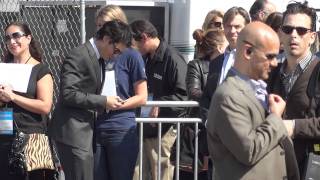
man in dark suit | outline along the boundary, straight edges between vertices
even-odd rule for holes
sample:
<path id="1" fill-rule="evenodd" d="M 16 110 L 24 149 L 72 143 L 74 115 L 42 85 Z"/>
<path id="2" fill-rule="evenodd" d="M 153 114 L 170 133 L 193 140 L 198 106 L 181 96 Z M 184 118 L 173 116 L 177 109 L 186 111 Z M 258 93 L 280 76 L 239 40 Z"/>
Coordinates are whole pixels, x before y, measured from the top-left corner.
<path id="1" fill-rule="evenodd" d="M 118 51 L 118 47 L 131 41 L 131 34 L 129 26 L 119 21 L 111 21 L 104 24 L 102 28 L 96 33 L 95 37 L 71 51 L 63 63 L 62 69 L 59 99 L 55 110 L 53 114 L 53 119 L 50 129 L 50 133 L 56 142 L 64 171 L 67 180 L 93 180 L 93 134 L 94 122 L 98 112 L 102 112 L 107 109 L 113 109 L 121 106 L 123 101 L 118 96 L 107 96 L 100 95 L 104 79 L 104 64 L 103 60 L 109 59 L 114 53 Z"/>
<path id="2" fill-rule="evenodd" d="M 225 78 L 229 69 L 230 69 L 233 64 L 234 60 L 234 56 L 236 45 L 238 35 L 240 32 L 250 21 L 249 13 L 241 7 L 232 7 L 225 13 L 223 19 L 223 23 L 225 35 L 230 45 L 227 47 L 225 52 L 210 62 L 209 69 L 209 73 L 207 79 L 207 83 L 200 101 L 200 114 L 202 121 L 206 121 L 211 98 L 217 87 Z"/>
<path id="3" fill-rule="evenodd" d="M 207 122 L 208 145 L 210 154 L 215 168 L 214 179 L 219 180 L 230 179 L 257 179 L 261 180 L 272 179 L 286 179 L 287 175 L 286 162 L 284 149 L 281 145 L 282 140 L 287 138 L 288 134 L 282 121 L 281 116 L 285 107 L 285 102 L 280 96 L 273 94 L 268 95 L 266 91 L 266 83 L 261 80 L 266 80 L 272 67 L 277 67 L 277 55 L 279 51 L 280 43 L 278 36 L 272 29 L 263 23 L 259 22 L 254 22 L 247 25 L 240 33 L 237 42 L 234 66 L 230 69 L 226 78 L 213 95 Z"/>

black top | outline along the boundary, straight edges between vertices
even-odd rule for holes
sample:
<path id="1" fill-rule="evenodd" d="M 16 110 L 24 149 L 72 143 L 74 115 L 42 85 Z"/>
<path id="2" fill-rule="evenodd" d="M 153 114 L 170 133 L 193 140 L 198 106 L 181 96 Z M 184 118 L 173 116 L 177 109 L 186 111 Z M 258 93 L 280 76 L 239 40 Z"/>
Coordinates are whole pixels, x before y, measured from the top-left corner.
<path id="1" fill-rule="evenodd" d="M 188 98 L 191 100 L 197 101 L 199 102 L 202 96 L 203 92 L 204 89 L 206 85 L 209 68 L 210 59 L 196 59 L 189 62 L 188 65 L 186 77 L 186 82 Z M 192 107 L 194 108 L 189 108 L 188 113 L 189 117 L 199 117 L 199 107 Z"/>
<path id="2" fill-rule="evenodd" d="M 209 109 L 212 96 L 214 93 L 219 84 L 220 74 L 221 76 L 221 71 L 223 64 L 224 58 L 224 54 L 222 54 L 217 57 L 214 60 L 210 61 L 209 68 L 209 72 L 207 78 L 207 83 L 203 91 L 202 98 L 201 96 L 200 103 L 200 116 L 203 122 L 207 121 L 207 117 Z"/>
<path id="3" fill-rule="evenodd" d="M 20 131 L 21 131 L 28 134 L 33 133 L 45 133 L 47 129 L 47 118 L 43 117 L 42 116 L 41 114 L 37 114 L 29 111 L 12 102 L 11 102 L 7 105 L 12 108 L 13 108 L 13 117 Z M 47 65 L 40 63 L 33 67 L 31 73 L 28 86 L 27 91 L 26 93 L 15 92 L 15 93 L 28 98 L 36 99 L 37 95 L 37 81 L 39 80 L 47 74 L 50 74 L 50 70 L 49 70 Z"/>
<path id="4" fill-rule="evenodd" d="M 166 43 L 165 41 L 161 40 L 153 58 L 147 57 L 146 62 L 146 71 L 148 87 L 148 92 L 153 94 L 153 100 L 162 101 L 183 101 L 187 100 L 186 86 L 185 79 L 186 81 L 187 63 L 181 54 L 174 48 Z M 183 117 L 186 113 L 186 108 L 182 107 L 161 107 L 158 117 Z M 149 124 L 144 124 L 144 133 L 145 137 L 157 137 L 157 127 L 149 127 Z M 162 126 L 162 135 L 170 129 L 171 124 L 165 122 Z"/>
<path id="5" fill-rule="evenodd" d="M 167 44 L 165 41 L 161 40 L 159 45 L 153 58 L 148 58 L 146 61 L 146 74 L 148 78 L 147 80 L 149 93 L 153 93 L 153 99 L 160 101 L 182 101 L 187 100 L 186 85 L 185 81 L 186 77 L 187 67 L 187 63 L 180 53 L 174 48 Z M 182 117 L 185 108 L 177 107 L 170 107 L 172 108 L 165 107 L 161 107 L 159 117 Z"/>

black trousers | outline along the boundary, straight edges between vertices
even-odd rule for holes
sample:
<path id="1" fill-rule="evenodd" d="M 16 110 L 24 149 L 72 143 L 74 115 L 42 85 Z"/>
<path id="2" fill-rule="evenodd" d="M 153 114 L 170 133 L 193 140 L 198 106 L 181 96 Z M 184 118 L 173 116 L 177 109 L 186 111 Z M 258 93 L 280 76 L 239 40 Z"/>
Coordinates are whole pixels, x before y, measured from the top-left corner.
<path id="1" fill-rule="evenodd" d="M 179 170 L 179 179 L 182 180 L 194 180 L 194 174 L 195 173 L 186 171 L 180 170 Z M 212 178 L 211 176 L 209 179 L 209 176 L 208 171 L 201 171 L 203 172 L 198 172 L 198 180 L 211 180 Z M 175 174 L 176 169 L 174 169 L 174 175 L 173 180 L 177 179 L 176 178 L 176 172 Z"/>
<path id="2" fill-rule="evenodd" d="M 92 150 L 88 151 L 87 151 L 67 145 L 62 143 L 56 142 L 57 148 L 62 166 L 63 169 L 65 174 L 65 179 L 68 180 L 93 180 L 93 166 L 94 168 L 93 161 L 93 154 Z"/>

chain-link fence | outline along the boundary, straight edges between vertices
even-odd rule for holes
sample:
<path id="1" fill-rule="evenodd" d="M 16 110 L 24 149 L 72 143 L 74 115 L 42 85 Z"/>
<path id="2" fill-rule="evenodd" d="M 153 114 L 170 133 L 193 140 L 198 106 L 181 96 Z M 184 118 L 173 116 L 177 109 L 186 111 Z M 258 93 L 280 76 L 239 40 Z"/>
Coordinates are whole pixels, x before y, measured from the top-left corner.
<path id="1" fill-rule="evenodd" d="M 49 67 L 52 73 L 54 80 L 54 104 L 56 103 L 59 93 L 60 71 L 62 63 L 67 53 L 73 48 L 77 46 L 81 43 L 81 23 L 85 24 L 86 35 L 85 39 L 89 39 L 95 32 L 94 16 L 96 11 L 102 6 L 108 4 L 106 0 L 22 0 L 0 0 L 0 56 L 3 57 L 6 51 L 6 47 L 4 41 L 4 30 L 7 25 L 12 22 L 19 21 L 27 23 L 31 29 L 34 39 L 40 42 L 41 47 L 43 51 L 43 60 Z M 138 19 L 148 19 L 155 25 L 158 30 L 160 36 L 168 39 L 169 21 L 169 9 L 168 2 L 173 2 L 173 0 L 142 0 L 140 6 L 121 6 L 127 15 L 129 22 Z M 84 2 L 85 8 L 85 20 L 81 18 L 81 1 Z M 143 1 L 148 2 L 158 2 L 153 6 L 143 6 Z M 109 3 L 115 2 L 117 0 L 110 0 Z M 122 0 L 127 1 L 130 5 L 131 0 Z"/>
<path id="2" fill-rule="evenodd" d="M 27 23 L 29 26 L 35 39 L 40 42 L 41 47 L 43 51 L 43 60 L 49 67 L 54 78 L 54 102 L 56 102 L 59 91 L 58 87 L 59 81 L 60 68 L 63 60 L 66 54 L 71 49 L 79 45 L 81 40 L 80 33 L 80 0 L 67 1 L 47 0 L 0 0 L 0 42 L 1 44 L 0 53 L 3 58 L 6 48 L 3 37 L 4 37 L 4 28 L 10 23 L 16 21 L 21 21 Z"/>

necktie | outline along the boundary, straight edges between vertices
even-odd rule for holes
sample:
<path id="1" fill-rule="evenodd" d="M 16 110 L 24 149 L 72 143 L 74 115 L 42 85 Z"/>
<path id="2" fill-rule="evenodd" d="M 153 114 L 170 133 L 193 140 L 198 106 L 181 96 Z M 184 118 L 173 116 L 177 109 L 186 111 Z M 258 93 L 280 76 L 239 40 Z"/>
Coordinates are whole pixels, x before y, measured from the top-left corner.
<path id="1" fill-rule="evenodd" d="M 102 79 L 101 78 L 102 85 L 103 85 L 105 78 L 105 62 L 103 58 L 99 58 L 99 64 L 101 69 L 102 77 L 101 75 Z"/>

